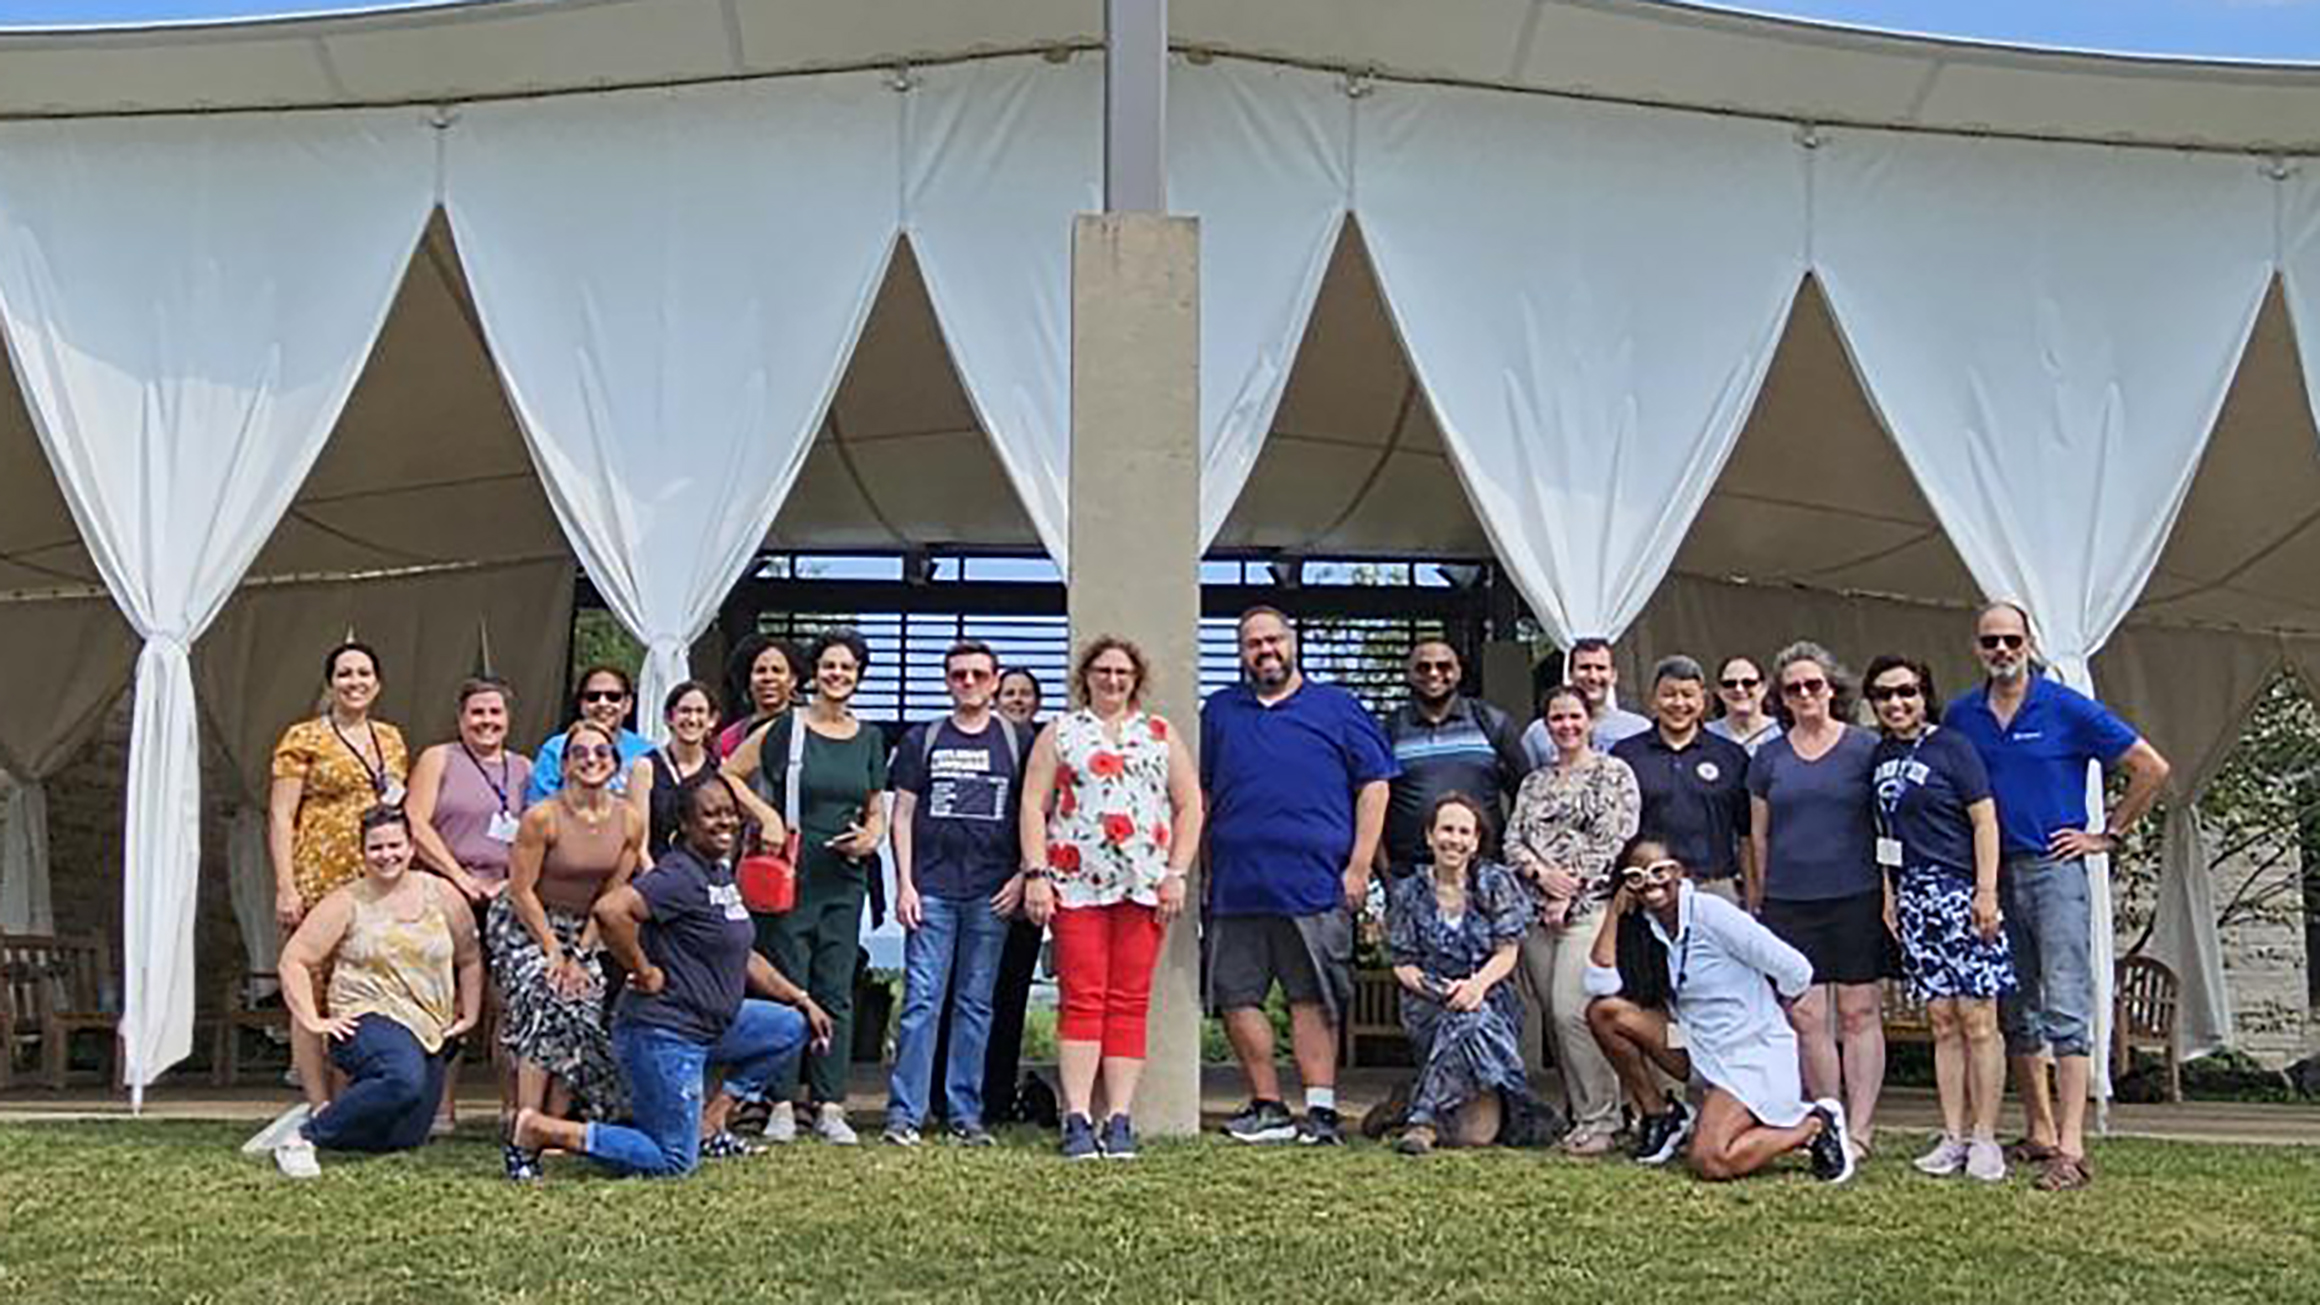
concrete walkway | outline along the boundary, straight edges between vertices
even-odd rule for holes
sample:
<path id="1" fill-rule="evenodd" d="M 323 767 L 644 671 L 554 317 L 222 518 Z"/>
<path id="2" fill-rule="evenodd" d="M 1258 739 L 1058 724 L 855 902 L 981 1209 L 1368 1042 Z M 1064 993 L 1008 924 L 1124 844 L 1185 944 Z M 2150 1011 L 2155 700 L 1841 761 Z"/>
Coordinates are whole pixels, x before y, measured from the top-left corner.
<path id="1" fill-rule="evenodd" d="M 2183 1104 L 2119 1104 L 2111 1112 L 2111 1135 L 2189 1142 L 2320 1146 L 2320 1106 L 2189 1101 Z M 203 1084 L 164 1083 L 147 1093 L 145 1116 L 152 1119 L 263 1122 L 295 1099 L 290 1089 L 277 1085 L 216 1088 Z M 19 1087 L 0 1095 L 0 1123 L 129 1118 L 126 1096 L 85 1088 L 64 1091 Z M 1898 1088 L 1886 1092 L 1878 1116 L 1880 1128 L 1929 1133 L 1939 1125 L 1938 1105 L 1930 1089 Z M 1365 1069 L 1348 1071 L 1340 1090 L 1341 1109 L 1351 1121 L 1387 1094 L 1400 1071 Z M 1202 1108 L 1206 1125 L 1212 1128 L 1241 1104 L 1244 1090 L 1236 1071 L 1211 1066 L 1204 1074 Z M 878 1119 L 886 1099 L 883 1071 L 875 1066 L 855 1068 L 848 1107 L 863 1121 Z M 463 1118 L 489 1119 L 496 1111 L 493 1087 L 484 1077 L 471 1073 L 462 1084 L 459 1105 Z M 2009 1109 L 2006 1135 L 2019 1131 L 2019 1116 Z M 1052 1066 L 1039 1069 L 1052 1084 Z"/>

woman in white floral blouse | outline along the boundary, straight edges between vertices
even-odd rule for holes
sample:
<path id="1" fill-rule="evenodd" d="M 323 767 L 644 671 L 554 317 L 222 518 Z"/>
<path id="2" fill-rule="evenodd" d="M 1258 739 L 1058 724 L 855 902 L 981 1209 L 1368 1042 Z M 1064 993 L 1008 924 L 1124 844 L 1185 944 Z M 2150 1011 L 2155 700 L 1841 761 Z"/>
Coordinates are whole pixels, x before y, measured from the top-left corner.
<path id="1" fill-rule="evenodd" d="M 1153 971 L 1166 927 L 1184 909 L 1187 871 L 1198 847 L 1203 812 L 1197 770 L 1187 749 L 1166 720 L 1141 710 L 1149 673 L 1143 653 L 1130 641 L 1104 634 L 1084 646 L 1070 680 L 1075 709 L 1041 730 L 1025 773 L 1021 822 L 1026 915 L 1035 925 L 1052 921 L 1061 998 L 1057 1054 L 1066 1110 L 1061 1147 L 1068 1158 L 1132 1158 L 1137 1152 L 1131 1114 L 1145 1054 L 1146 1019 Z M 1092 1100 L 1100 1068 L 1108 1116 L 1099 1139 L 1092 1118 Z"/>
<path id="2" fill-rule="evenodd" d="M 1622 846 L 1637 832 L 1641 802 L 1637 782 L 1626 762 L 1593 749 L 1588 703 L 1576 688 L 1564 686 L 1547 697 L 1545 722 L 1556 756 L 1523 781 L 1504 842 L 1507 862 L 1530 886 L 1538 912 L 1520 948 L 1524 978 L 1554 1044 L 1572 1126 L 1562 1145 L 1572 1155 L 1599 1156 L 1610 1150 L 1619 1122 L 1620 1084 L 1588 1027 L 1585 981 L 1597 914 L 1610 891 L 1612 871 Z"/>

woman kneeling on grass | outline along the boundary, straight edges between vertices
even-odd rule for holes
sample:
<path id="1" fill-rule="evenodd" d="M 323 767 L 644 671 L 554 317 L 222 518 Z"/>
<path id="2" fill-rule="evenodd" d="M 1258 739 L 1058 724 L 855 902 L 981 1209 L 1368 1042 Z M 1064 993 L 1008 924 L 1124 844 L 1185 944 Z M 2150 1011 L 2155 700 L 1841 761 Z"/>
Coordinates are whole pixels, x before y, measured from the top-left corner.
<path id="1" fill-rule="evenodd" d="M 317 1176 L 316 1148 L 368 1152 L 407 1150 L 422 1145 L 444 1088 L 444 1067 L 457 1037 L 475 1024 L 482 1011 L 484 969 L 471 912 L 459 890 L 435 875 L 409 873 L 414 850 L 409 821 L 399 807 L 373 806 L 359 819 L 365 876 L 324 896 L 291 937 L 279 961 L 284 998 L 299 1029 L 327 1041 L 331 1059 L 350 1081 L 344 1091 L 310 1116 L 295 1111 L 252 1142 L 253 1149 L 270 1147 L 281 1172 L 296 1179 Z M 315 1010 L 312 974 L 329 968 L 328 1017 Z"/>
<path id="2" fill-rule="evenodd" d="M 1644 835 L 1631 841 L 1619 858 L 1618 888 L 1597 932 L 1586 977 L 1591 1028 L 1645 1121 L 1643 1141 L 1672 1156 L 1688 1123 L 1680 1102 L 1658 1115 L 1652 1064 L 1681 1082 L 1697 1074 L 1707 1088 L 1689 1151 L 1691 1167 L 1704 1180 L 1729 1180 L 1755 1172 L 1789 1150 L 1807 1149 L 1816 1178 L 1841 1183 L 1854 1173 L 1841 1102 L 1825 1098 L 1809 1106 L 1801 1097 L 1797 1041 L 1784 1009 L 1810 988 L 1814 973 L 1804 957 L 1736 906 L 1695 889 L 1661 840 Z M 1645 931 L 1620 926 L 1631 914 L 1643 918 Z"/>
<path id="3" fill-rule="evenodd" d="M 1502 1116 L 1502 1093 L 1528 1094 L 1521 1052 L 1522 1005 L 1510 981 L 1533 912 L 1532 901 L 1508 868 L 1476 859 L 1484 818 L 1479 804 L 1461 792 L 1441 796 L 1429 811 L 1425 837 L 1434 857 L 1429 868 L 1394 882 L 1388 916 L 1388 936 L 1407 1039 L 1421 1058 L 1406 1129 L 1397 1147 L 1406 1155 L 1431 1153 L 1446 1129 L 1454 1145 L 1486 1145 L 1495 1139 Z"/>
<path id="4" fill-rule="evenodd" d="M 732 863 L 741 823 L 738 803 L 727 781 L 713 769 L 688 780 L 678 789 L 682 837 L 649 871 L 599 900 L 593 916 L 607 946 L 632 977 L 615 1010 L 613 1048 L 628 1082 L 634 1117 L 629 1125 L 569 1122 L 526 1108 L 515 1119 L 515 1144 L 529 1149 L 556 1146 L 583 1153 L 620 1173 L 678 1177 L 692 1171 L 700 1159 L 748 1154 L 752 1149 L 725 1128 L 736 1101 L 760 1101 L 773 1073 L 793 1062 L 809 1041 L 826 1050 L 832 1020 L 808 995 L 752 950 L 755 930 L 734 877 Z M 711 1063 L 725 1067 L 724 1085 L 705 1108 L 702 1099 L 703 1072 Z M 773 1000 L 744 999 L 751 988 Z"/>

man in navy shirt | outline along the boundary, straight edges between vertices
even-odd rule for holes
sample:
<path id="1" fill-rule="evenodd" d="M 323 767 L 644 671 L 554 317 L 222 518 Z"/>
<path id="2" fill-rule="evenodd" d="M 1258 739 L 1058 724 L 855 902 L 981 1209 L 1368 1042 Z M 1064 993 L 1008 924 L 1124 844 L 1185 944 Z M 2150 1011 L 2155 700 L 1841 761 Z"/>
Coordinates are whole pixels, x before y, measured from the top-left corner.
<path id="1" fill-rule="evenodd" d="M 1639 828 L 1661 838 L 1695 884 L 1739 904 L 1744 861 L 1751 857 L 1749 793 L 1746 784 L 1749 755 L 1741 745 L 1703 729 L 1707 700 L 1705 669 L 1695 659 L 1679 654 L 1662 659 L 1653 671 L 1654 728 L 1620 741 L 1611 751 L 1635 773 L 1641 800 Z"/>
<path id="2" fill-rule="evenodd" d="M 1485 846 L 1495 855 L 1496 835 L 1528 770 L 1513 722 L 1503 710 L 1459 693 L 1462 670 L 1457 651 L 1446 641 L 1426 638 L 1412 647 L 1405 666 L 1412 699 L 1386 716 L 1381 724 L 1401 772 L 1392 782 L 1384 836 L 1384 863 L 1392 875 L 1405 875 L 1430 858 L 1421 827 L 1434 802 L 1448 792 L 1461 792 L 1483 804 L 1495 816 L 1496 828 L 1485 830 Z"/>
<path id="3" fill-rule="evenodd" d="M 1977 620 L 1977 652 L 1987 672 L 1986 683 L 1949 706 L 1942 722 L 1971 741 L 1984 762 L 1998 809 L 2002 856 L 2001 889 L 2003 921 L 2016 968 L 2018 990 L 2001 1002 L 2001 1019 L 2029 1129 L 2016 1154 L 2043 1167 L 2038 1184 L 2047 1191 L 2083 1187 L 2088 1181 L 2084 1136 L 2095 990 L 2091 958 L 2091 903 L 2084 857 L 2114 851 L 2121 835 L 2149 810 L 2168 776 L 2169 762 L 2101 704 L 2033 669 L 2035 647 L 2026 610 L 2012 602 L 1995 602 L 1984 608 Z M 2116 808 L 2090 830 L 2086 797 L 2089 762 L 2125 770 L 2128 788 Z M 2056 1064 L 2052 1096 L 2042 1061 L 2045 1054 Z"/>
<path id="4" fill-rule="evenodd" d="M 1297 667 L 1295 639 L 1283 614 L 1267 606 L 1244 613 L 1237 632 L 1244 681 L 1210 696 L 1203 708 L 1201 766 L 1209 813 L 1207 989 L 1250 1086 L 1252 1101 L 1224 1126 L 1228 1135 L 1245 1142 L 1339 1143 L 1343 1135 L 1334 1095 L 1337 1026 L 1350 996 L 1353 916 L 1366 898 L 1397 763 L 1373 717 L 1344 689 L 1305 680 Z M 1293 1052 L 1308 1107 L 1302 1128 L 1289 1114 L 1281 1096 L 1265 999 L 1277 981 L 1290 1007 Z"/>
<path id="5" fill-rule="evenodd" d="M 982 1120 L 982 1084 L 996 973 L 1008 926 L 1004 914 L 1020 897 L 1018 830 L 1020 779 L 1030 740 L 992 709 L 999 674 L 995 653 L 979 640 L 956 642 L 944 655 L 946 686 L 955 707 L 949 715 L 910 730 L 897 747 L 890 769 L 893 796 L 892 849 L 897 885 L 896 915 L 906 931 L 905 996 L 898 1028 L 885 1139 L 897 1145 L 917 1146 L 929 1111 L 937 1025 L 946 1001 L 956 1000 L 943 1090 L 950 1133 L 961 1144 L 981 1146 L 993 1142 Z"/>

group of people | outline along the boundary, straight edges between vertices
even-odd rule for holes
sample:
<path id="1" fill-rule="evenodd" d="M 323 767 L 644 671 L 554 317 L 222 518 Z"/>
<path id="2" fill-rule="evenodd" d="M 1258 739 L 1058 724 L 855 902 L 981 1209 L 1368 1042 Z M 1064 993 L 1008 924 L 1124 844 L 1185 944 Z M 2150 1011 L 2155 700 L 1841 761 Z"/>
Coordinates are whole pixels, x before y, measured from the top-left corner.
<path id="1" fill-rule="evenodd" d="M 1345 689 L 1305 678 L 1289 618 L 1262 606 L 1239 620 L 1240 680 L 1203 704 L 1198 762 L 1173 724 L 1145 708 L 1151 669 L 1133 642 L 1101 635 L 1077 650 L 1067 712 L 1041 724 L 1039 681 L 965 640 L 943 658 L 952 711 L 887 741 L 849 708 L 871 654 L 858 634 L 832 630 L 805 651 L 762 639 L 743 649 L 751 712 L 727 723 L 709 685 L 680 683 L 662 703 L 668 741 L 656 747 L 622 725 L 634 705 L 627 675 L 601 666 L 581 676 L 571 724 L 529 760 L 508 747 L 509 687 L 482 677 L 461 688 L 457 736 L 408 759 L 400 733 L 370 715 L 382 672 L 375 651 L 350 641 L 326 658 L 327 708 L 288 730 L 275 754 L 272 837 L 301 1102 L 251 1140 L 294 1176 L 316 1172 L 315 1149 L 402 1150 L 449 1126 L 461 1035 L 496 1017 L 508 1177 L 538 1179 L 542 1149 L 557 1146 L 626 1173 L 673 1174 L 755 1148 L 734 1126 L 751 1111 L 767 1141 L 859 1142 L 845 1110 L 860 927 L 888 847 L 905 947 L 904 989 L 882 1139 L 917 1147 L 936 1126 L 971 1147 L 1012 1112 L 1024 1006 L 1043 932 L 1053 931 L 1063 1155 L 1130 1159 L 1154 970 L 1168 929 L 1199 912 L 1205 1005 L 1219 1017 L 1250 1093 L 1223 1131 L 1243 1143 L 1344 1141 L 1335 1088 L 1359 920 L 1382 874 L 1385 938 L 1417 1069 L 1399 1125 L 1403 1152 L 1496 1142 L 1558 1115 L 1562 1150 L 1663 1164 L 1683 1152 L 1703 1178 L 1735 1178 L 1801 1149 L 1819 1176 L 1841 1181 L 1871 1148 L 1884 1065 L 1880 982 L 1900 974 L 1927 1003 L 1945 1130 L 1917 1168 L 1995 1180 L 2008 1168 L 1994 1131 L 2010 1054 L 2029 1126 L 2012 1151 L 2049 1188 L 2083 1187 L 2092 975 L 2085 857 L 2108 850 L 2157 797 L 2167 762 L 2104 707 L 2039 672 L 2028 613 L 2005 602 L 1980 612 L 1974 637 L 1987 679 L 1944 710 L 1922 662 L 1879 656 L 1864 678 L 1875 728 L 1853 723 L 1854 679 L 1827 649 L 1799 641 L 1770 662 L 1661 660 L 1639 714 L 1619 708 L 1611 646 L 1582 639 L 1527 729 L 1465 692 L 1457 650 L 1429 639 L 1408 654 L 1409 702 L 1378 719 Z M 2125 795 L 2100 824 L 2086 817 L 2087 764 L 2123 768 Z M 1283 998 L 1303 1113 L 1285 1104 L 1268 1000 Z M 790 886 L 777 902 L 750 901 L 736 870 L 745 857 L 771 858 Z M 1533 1067 L 1552 1058 L 1561 1110 L 1532 1094 Z"/>
<path id="2" fill-rule="evenodd" d="M 1881 983 L 1904 977 L 1930 1020 L 1943 1129 L 1917 1169 L 1998 1181 L 2011 1160 L 2032 1166 L 2041 1189 L 2074 1190 L 2092 1181 L 2084 1133 L 2094 992 L 2087 857 L 2110 851 L 2158 797 L 2169 763 L 2107 708 L 2041 672 L 2027 611 L 2006 601 L 1979 612 L 1973 639 L 1986 678 L 1945 708 L 1922 660 L 1879 655 L 1859 682 L 1825 647 L 1800 640 L 1773 657 L 1769 677 L 1750 657 L 1727 658 L 1711 686 L 1701 662 L 1673 655 L 1654 666 L 1644 716 L 1618 710 L 1610 646 L 1582 639 L 1526 733 L 1494 708 L 1459 694 L 1457 653 L 1443 642 L 1420 643 L 1408 657 L 1411 701 L 1382 722 L 1395 761 L 1379 863 L 1397 877 L 1387 925 L 1406 1029 L 1420 1061 L 1400 1148 L 1421 1155 L 1448 1141 L 1487 1142 L 1528 1087 L 1523 999 L 1535 1004 L 1563 1085 L 1567 1152 L 1601 1156 L 1626 1132 L 1635 1160 L 1662 1165 L 1683 1151 L 1703 1178 L 1734 1178 L 1802 1149 L 1819 1177 L 1841 1182 L 1871 1149 L 1885 1064 Z M 2008 1149 L 1995 1136 L 2009 1058 L 2024 1106 L 2027 1134 Z M 2123 795 L 2098 823 L 2087 818 L 2089 764 L 2124 771 Z M 1324 1137 L 1338 1126 L 1326 1088 L 1305 1134 Z M 1363 794 L 1343 806 L 1359 860 Z M 1866 696 L 1873 725 L 1854 723 L 1855 692 Z"/>

